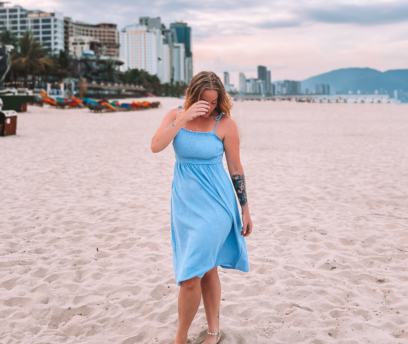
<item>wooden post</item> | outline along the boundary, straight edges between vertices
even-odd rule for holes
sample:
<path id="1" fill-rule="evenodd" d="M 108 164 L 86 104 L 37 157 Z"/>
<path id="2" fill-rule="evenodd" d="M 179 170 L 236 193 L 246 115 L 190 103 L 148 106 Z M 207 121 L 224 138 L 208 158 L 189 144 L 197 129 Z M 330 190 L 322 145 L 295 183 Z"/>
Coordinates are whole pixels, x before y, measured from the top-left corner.
<path id="1" fill-rule="evenodd" d="M 87 83 L 86 78 L 80 78 L 80 97 L 81 99 L 84 98 L 84 97 L 87 93 Z"/>

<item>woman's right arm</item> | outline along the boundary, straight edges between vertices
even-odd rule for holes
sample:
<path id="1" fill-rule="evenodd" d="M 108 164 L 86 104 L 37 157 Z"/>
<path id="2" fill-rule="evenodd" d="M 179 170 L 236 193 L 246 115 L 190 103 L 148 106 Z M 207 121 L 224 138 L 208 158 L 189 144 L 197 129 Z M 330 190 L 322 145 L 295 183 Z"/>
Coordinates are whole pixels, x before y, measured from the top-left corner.
<path id="1" fill-rule="evenodd" d="M 177 116 L 180 110 L 176 109 L 172 110 L 166 114 L 161 125 L 160 126 L 154 136 L 151 143 L 151 149 L 153 153 L 157 153 L 165 149 L 171 142 L 177 134 L 182 127 L 184 127 L 185 123 L 199 116 L 206 114 L 210 108 L 207 102 L 203 101 L 199 101 L 191 106 L 189 109 L 178 117 Z"/>

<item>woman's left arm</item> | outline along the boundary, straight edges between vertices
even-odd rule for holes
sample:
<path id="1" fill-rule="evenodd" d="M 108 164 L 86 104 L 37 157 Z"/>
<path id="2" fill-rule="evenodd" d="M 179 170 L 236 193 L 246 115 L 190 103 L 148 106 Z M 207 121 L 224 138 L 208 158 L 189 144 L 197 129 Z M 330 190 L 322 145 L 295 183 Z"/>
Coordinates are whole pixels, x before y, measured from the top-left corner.
<path id="1" fill-rule="evenodd" d="M 245 237 L 251 234 L 253 226 L 250 215 L 246 191 L 246 187 L 244 171 L 240 161 L 239 140 L 239 136 L 236 124 L 231 118 L 225 118 L 222 127 L 224 135 L 224 146 L 227 162 L 229 172 L 231 177 L 232 183 L 235 189 L 242 211 L 242 218 L 243 226 L 241 234 Z"/>

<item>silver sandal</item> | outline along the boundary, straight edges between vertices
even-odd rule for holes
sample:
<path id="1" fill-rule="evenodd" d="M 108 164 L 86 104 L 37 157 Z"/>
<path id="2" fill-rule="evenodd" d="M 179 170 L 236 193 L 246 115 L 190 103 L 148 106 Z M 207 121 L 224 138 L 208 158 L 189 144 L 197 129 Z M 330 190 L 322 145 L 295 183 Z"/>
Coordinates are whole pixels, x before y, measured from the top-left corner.
<path id="1" fill-rule="evenodd" d="M 207 329 L 207 334 L 213 336 L 217 336 L 217 344 L 219 343 L 222 337 L 221 335 L 221 331 L 219 329 L 219 331 L 215 333 L 210 333 Z"/>

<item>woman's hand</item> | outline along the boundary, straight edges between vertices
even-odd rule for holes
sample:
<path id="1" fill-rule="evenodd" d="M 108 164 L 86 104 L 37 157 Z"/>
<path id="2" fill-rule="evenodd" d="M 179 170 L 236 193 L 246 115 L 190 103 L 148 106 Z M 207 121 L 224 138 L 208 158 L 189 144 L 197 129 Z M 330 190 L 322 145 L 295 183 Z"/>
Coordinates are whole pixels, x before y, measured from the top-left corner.
<path id="1" fill-rule="evenodd" d="M 179 131 L 184 126 L 186 122 L 190 121 L 199 116 L 205 115 L 210 109 L 208 102 L 204 101 L 199 101 L 194 104 L 186 111 L 179 116 L 180 109 L 174 109 L 167 113 L 164 118 L 162 123 L 152 139 L 151 148 L 152 152 L 156 153 L 161 151 L 165 149 L 175 137 Z"/>
<path id="2" fill-rule="evenodd" d="M 249 212 L 248 204 L 246 204 L 242 209 L 242 222 L 243 226 L 242 228 L 241 235 L 243 235 L 245 237 L 249 236 L 252 232 L 253 226 L 251 218 Z"/>
<path id="3" fill-rule="evenodd" d="M 199 116 L 205 115 L 210 109 L 210 107 L 207 101 L 202 100 L 195 103 L 185 112 L 179 117 L 183 117 L 186 121 L 190 121 L 194 119 Z"/>

